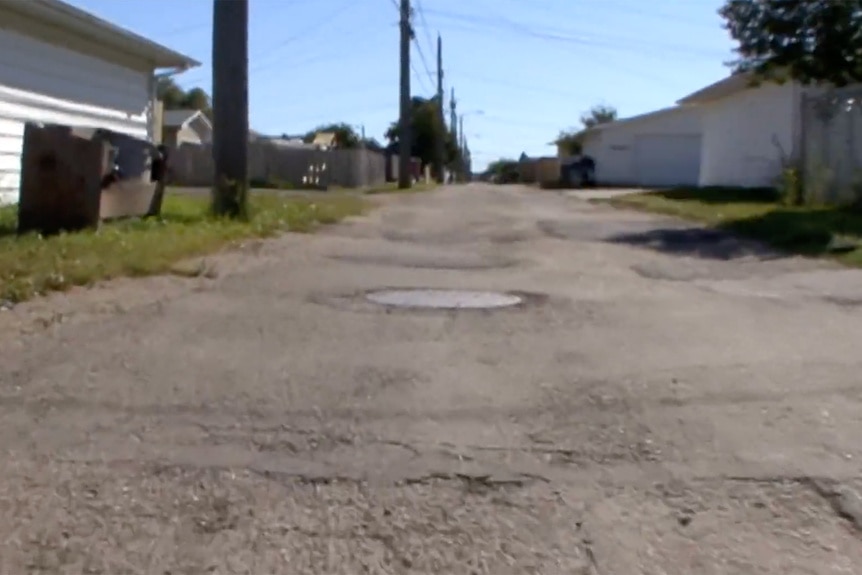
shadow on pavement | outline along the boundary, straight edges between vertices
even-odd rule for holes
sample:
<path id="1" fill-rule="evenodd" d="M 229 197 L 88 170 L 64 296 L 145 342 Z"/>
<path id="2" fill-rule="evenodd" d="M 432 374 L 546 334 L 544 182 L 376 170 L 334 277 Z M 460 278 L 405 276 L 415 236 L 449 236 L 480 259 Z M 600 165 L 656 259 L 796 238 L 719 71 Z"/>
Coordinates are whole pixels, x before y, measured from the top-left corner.
<path id="1" fill-rule="evenodd" d="M 765 246 L 756 242 L 744 240 L 726 232 L 696 227 L 686 228 L 660 228 L 638 232 L 618 234 L 607 238 L 610 243 L 630 245 L 672 255 L 720 260 L 729 260 L 754 257 L 765 260 L 781 257 L 779 254 Z"/>

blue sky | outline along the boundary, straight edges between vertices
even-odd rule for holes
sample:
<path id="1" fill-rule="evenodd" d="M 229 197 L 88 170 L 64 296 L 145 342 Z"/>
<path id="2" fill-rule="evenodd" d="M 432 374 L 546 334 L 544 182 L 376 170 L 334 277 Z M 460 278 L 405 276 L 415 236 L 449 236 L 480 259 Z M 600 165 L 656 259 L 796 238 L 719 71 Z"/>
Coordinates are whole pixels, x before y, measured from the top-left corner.
<path id="1" fill-rule="evenodd" d="M 555 151 L 547 145 L 562 128 L 578 125 L 580 114 L 596 104 L 613 105 L 624 117 L 671 105 L 679 98 L 726 75 L 732 44 L 716 13 L 721 0 L 413 0 L 417 10 L 417 41 L 413 48 L 413 94 L 431 96 L 434 89 L 436 34 L 442 34 L 446 94 L 454 86 L 459 111 L 467 113 L 465 128 L 477 168 L 501 157 L 550 154 Z M 367 135 L 383 140 L 383 133 L 398 114 L 398 14 L 395 0 L 250 0 L 250 119 L 252 128 L 265 133 L 301 133 L 327 122 L 342 121 L 365 127 Z M 204 65 L 177 78 L 182 86 L 211 88 L 211 0 L 67 0 L 77 6 L 200 60 Z"/>

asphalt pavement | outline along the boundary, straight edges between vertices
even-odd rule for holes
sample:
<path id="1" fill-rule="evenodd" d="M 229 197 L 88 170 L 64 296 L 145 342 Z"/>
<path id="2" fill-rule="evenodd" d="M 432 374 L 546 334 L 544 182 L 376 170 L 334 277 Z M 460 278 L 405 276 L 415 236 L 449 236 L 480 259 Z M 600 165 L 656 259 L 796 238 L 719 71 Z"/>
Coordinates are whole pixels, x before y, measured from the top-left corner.
<path id="1" fill-rule="evenodd" d="M 475 183 L 426 193 L 376 198 L 382 205 L 369 215 L 308 235 L 255 242 L 209 260 L 216 277 L 126 280 L 55 296 L 0 313 L 0 411 L 3 454 L 0 502 L 0 573 L 192 573 L 659 575 L 862 573 L 862 442 L 859 342 L 862 338 L 862 272 L 781 254 L 677 220 L 615 209 L 569 193 Z"/>

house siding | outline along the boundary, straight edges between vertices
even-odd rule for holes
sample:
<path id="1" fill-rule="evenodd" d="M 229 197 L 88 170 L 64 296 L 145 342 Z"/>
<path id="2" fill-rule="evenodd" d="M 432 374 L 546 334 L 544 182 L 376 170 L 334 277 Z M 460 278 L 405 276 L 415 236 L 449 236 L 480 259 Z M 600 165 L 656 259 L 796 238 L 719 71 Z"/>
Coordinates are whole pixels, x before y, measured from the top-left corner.
<path id="1" fill-rule="evenodd" d="M 653 116 L 608 126 L 587 135 L 584 144 L 584 153 L 592 157 L 596 163 L 596 179 L 600 184 L 607 185 L 641 186 L 645 185 L 638 170 L 637 155 L 638 141 L 644 141 L 653 136 L 662 136 L 699 137 L 702 131 L 701 111 L 695 107 L 682 107 Z M 699 165 L 699 157 L 694 160 Z"/>
<path id="2" fill-rule="evenodd" d="M 29 121 L 104 128 L 146 139 L 153 134 L 152 93 L 152 69 L 132 68 L 35 38 L 19 30 L 0 28 L 0 201 L 5 203 L 18 201 L 24 125 Z M 63 35 L 58 34 L 58 44 Z"/>
<path id="3" fill-rule="evenodd" d="M 781 172 L 784 160 L 798 161 L 801 150 L 801 109 L 803 96 L 819 93 L 823 89 L 812 87 L 804 87 L 796 83 L 766 84 L 746 90 L 711 103 L 704 104 L 704 132 L 700 181 L 701 186 L 769 187 L 774 185 Z"/>
<path id="4" fill-rule="evenodd" d="M 200 137 L 192 127 L 188 126 L 182 128 L 170 127 L 163 128 L 163 143 L 170 147 L 179 147 L 185 144 L 192 145 L 199 145 L 203 143 Z"/>

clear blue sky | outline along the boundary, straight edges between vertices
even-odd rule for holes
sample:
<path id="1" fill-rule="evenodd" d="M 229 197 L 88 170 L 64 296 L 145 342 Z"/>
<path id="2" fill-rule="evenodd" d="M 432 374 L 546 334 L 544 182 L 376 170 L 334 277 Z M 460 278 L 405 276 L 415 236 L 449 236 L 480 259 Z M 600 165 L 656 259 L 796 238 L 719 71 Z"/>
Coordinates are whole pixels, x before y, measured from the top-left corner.
<path id="1" fill-rule="evenodd" d="M 578 125 L 580 114 L 596 104 L 614 105 L 624 117 L 671 105 L 679 98 L 726 75 L 732 45 L 716 13 L 721 0 L 427 0 L 414 0 L 414 8 L 420 8 L 414 52 L 413 94 L 430 96 L 434 88 L 419 51 L 433 74 L 437 33 L 442 34 L 446 94 L 454 86 L 460 112 L 485 112 L 466 116 L 465 126 L 477 169 L 496 158 L 555 153 L 548 145 L 561 128 Z M 326 122 L 341 121 L 364 126 L 368 135 L 383 141 L 383 133 L 398 114 L 398 14 L 395 0 L 250 0 L 250 119 L 252 128 L 264 133 L 301 133 Z M 67 0 L 79 7 L 200 60 L 204 66 L 176 78 L 185 87 L 199 86 L 211 91 L 211 0 Z"/>

